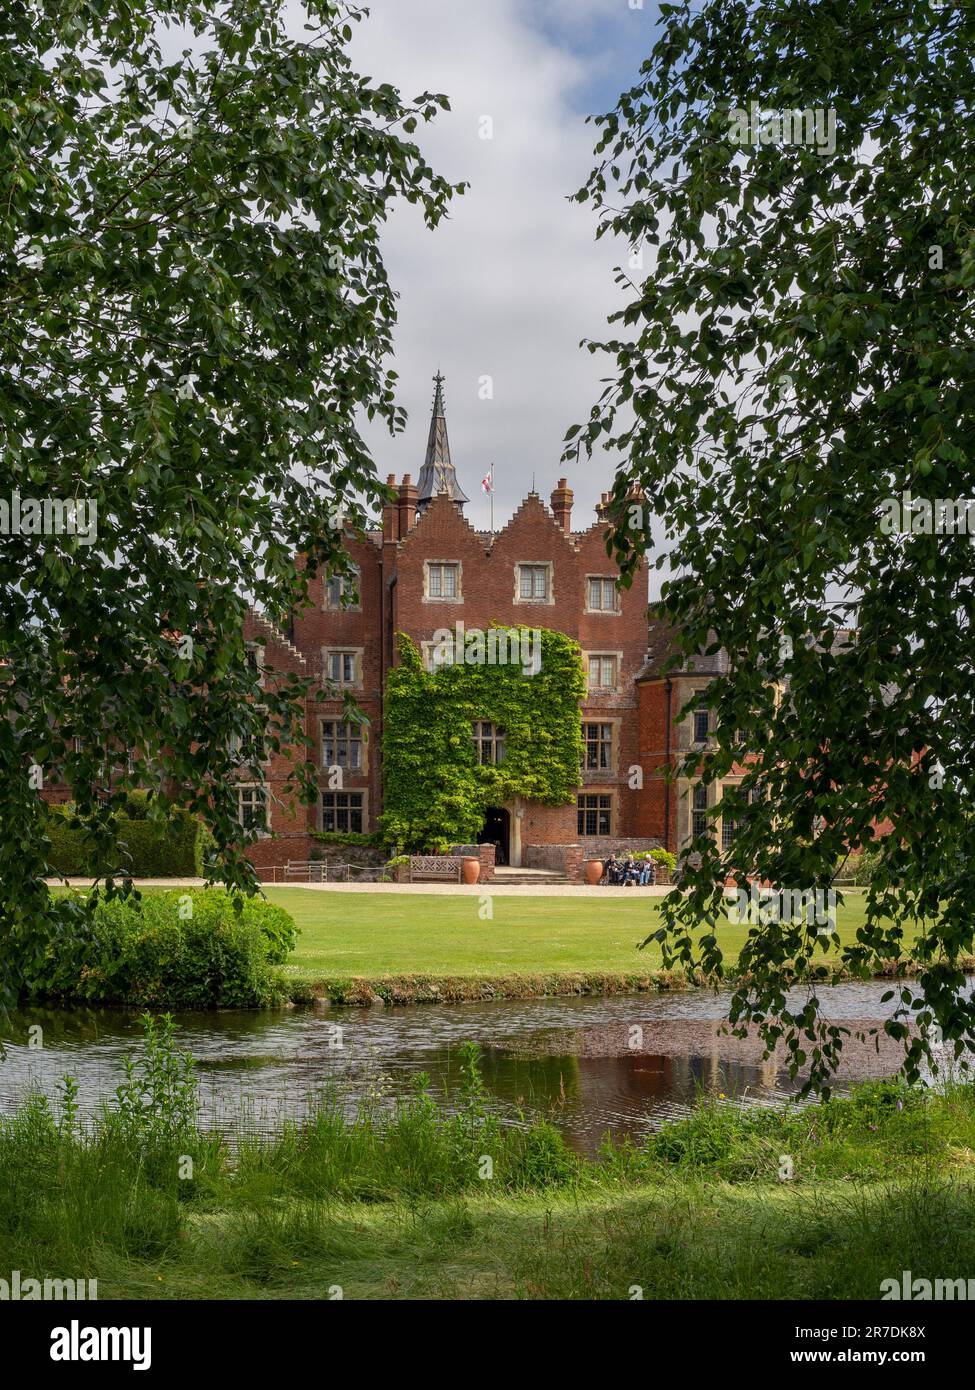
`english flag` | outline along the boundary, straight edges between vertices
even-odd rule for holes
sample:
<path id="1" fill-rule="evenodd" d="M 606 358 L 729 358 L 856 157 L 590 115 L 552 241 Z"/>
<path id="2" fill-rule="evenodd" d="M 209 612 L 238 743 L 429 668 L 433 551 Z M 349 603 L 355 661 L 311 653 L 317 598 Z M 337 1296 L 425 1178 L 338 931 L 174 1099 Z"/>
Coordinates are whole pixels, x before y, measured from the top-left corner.
<path id="1" fill-rule="evenodd" d="M 489 471 L 482 480 L 481 484 L 482 490 L 487 496 L 493 494 L 493 464 Z"/>

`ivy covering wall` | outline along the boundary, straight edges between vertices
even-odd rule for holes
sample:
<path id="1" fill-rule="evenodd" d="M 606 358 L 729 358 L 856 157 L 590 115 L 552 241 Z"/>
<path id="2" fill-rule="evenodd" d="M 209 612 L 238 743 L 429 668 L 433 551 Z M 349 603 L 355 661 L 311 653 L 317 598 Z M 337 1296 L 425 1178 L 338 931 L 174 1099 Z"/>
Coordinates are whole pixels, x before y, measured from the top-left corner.
<path id="1" fill-rule="evenodd" d="M 540 629 L 541 659 L 538 673 L 526 676 L 520 664 L 452 664 L 427 672 L 415 643 L 403 633 L 397 637 L 401 662 L 387 677 L 383 742 L 385 808 L 380 824 L 386 839 L 405 850 L 422 851 L 475 840 L 482 827 L 485 809 L 523 797 L 554 806 L 573 803 L 577 794 L 582 756 L 581 705 L 586 691 L 579 644 L 560 632 Z M 479 765 L 472 736 L 474 721 L 488 721 L 505 729 L 505 758 L 500 765 Z"/>

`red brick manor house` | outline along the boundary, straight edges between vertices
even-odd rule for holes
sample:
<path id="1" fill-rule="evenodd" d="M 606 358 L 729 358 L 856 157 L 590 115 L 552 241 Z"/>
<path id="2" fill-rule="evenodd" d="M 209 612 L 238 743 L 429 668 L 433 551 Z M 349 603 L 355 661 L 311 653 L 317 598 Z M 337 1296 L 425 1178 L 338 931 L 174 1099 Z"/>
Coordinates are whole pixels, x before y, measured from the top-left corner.
<path id="1" fill-rule="evenodd" d="M 366 832 L 375 830 L 383 799 L 383 696 L 388 672 L 398 659 L 396 634 L 405 632 L 431 662 L 437 632 L 456 625 L 487 630 L 497 623 L 559 630 L 580 643 L 588 689 L 580 711 L 585 752 L 575 803 L 554 807 L 520 799 L 488 810 L 481 838 L 498 842 L 509 865 L 576 871 L 582 860 L 616 846 L 680 848 L 689 837 L 705 791 L 663 781 L 663 770 L 690 748 L 707 744 L 710 716 L 703 705 L 681 720 L 680 711 L 717 671 L 713 658 L 691 669 L 664 671 L 671 649 L 668 632 L 649 622 L 646 583 L 642 576 L 628 589 L 616 588 L 618 571 L 605 552 L 604 497 L 589 525 L 573 530 L 573 492 L 561 478 L 547 504 L 532 490 L 498 533 L 476 530 L 464 514 L 465 496 L 450 456 L 441 379 L 438 373 L 425 459 L 414 484 L 409 473 L 396 485 L 397 501 L 383 508 L 382 527 L 348 543 L 357 574 L 355 601 L 343 603 L 342 580 L 319 577 L 312 587 L 313 606 L 296 615 L 287 636 L 253 613 L 247 634 L 262 666 L 324 675 L 336 698 L 307 704 L 307 732 L 313 740 L 320 769 L 319 803 L 293 812 L 275 792 L 288 773 L 284 757 L 269 760 L 263 785 L 242 778 L 238 787 L 241 821 L 265 825 L 270 833 L 252 846 L 251 857 L 261 867 L 309 858 L 316 848 L 313 831 Z M 480 721 L 471 729 L 481 761 L 503 758 L 504 730 Z M 343 719 L 342 690 L 350 690 L 369 719 L 368 731 Z M 720 798 L 720 787 L 710 787 L 705 795 Z"/>

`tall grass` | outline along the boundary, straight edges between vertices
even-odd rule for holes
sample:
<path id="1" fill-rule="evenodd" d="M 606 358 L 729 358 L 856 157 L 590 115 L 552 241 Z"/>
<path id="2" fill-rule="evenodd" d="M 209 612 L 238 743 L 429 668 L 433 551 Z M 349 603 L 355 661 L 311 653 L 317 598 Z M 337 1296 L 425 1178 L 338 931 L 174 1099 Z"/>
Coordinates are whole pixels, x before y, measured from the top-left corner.
<path id="1" fill-rule="evenodd" d="M 34 1095 L 0 1125 L 0 1272 L 99 1278 L 101 1296 L 322 1297 L 333 1287 L 364 1297 L 627 1297 L 635 1285 L 648 1297 L 876 1297 L 880 1280 L 908 1268 L 920 1277 L 965 1277 L 975 1265 L 975 1196 L 967 1176 L 975 1164 L 975 1096 L 969 1085 L 936 1093 L 876 1082 L 830 1103 L 778 1112 L 707 1105 L 637 1145 L 607 1143 L 596 1163 L 582 1159 L 544 1122 L 502 1125 L 487 1105 L 475 1046 L 463 1049 L 464 1099 L 458 1114 L 443 1113 L 420 1075 L 411 1094 L 388 1109 L 375 1102 L 347 1120 L 334 1095 L 325 1094 L 307 1117 L 270 1137 L 229 1140 L 198 1128 L 193 1067 L 176 1048 L 171 1020 L 146 1021 L 146 1045 L 115 1097 L 92 1122 L 80 1122 L 73 1083 L 67 1082 L 58 1105 Z M 783 1154 L 791 1159 L 789 1180 L 781 1180 Z"/>

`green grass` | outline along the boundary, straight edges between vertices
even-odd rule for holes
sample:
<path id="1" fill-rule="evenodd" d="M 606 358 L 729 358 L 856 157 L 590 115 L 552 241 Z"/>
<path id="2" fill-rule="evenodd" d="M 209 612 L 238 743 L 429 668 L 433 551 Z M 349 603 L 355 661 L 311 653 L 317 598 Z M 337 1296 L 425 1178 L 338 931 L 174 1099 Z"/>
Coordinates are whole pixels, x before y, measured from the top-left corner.
<path id="1" fill-rule="evenodd" d="M 339 1288 L 346 1299 L 627 1299 L 636 1285 L 647 1299 L 877 1299 L 881 1281 L 909 1268 L 916 1278 L 967 1278 L 975 1263 L 975 1091 L 958 1085 L 942 1095 L 875 1082 L 827 1104 L 782 1113 L 703 1107 L 688 1119 L 665 1127 L 642 1147 L 606 1148 L 599 1163 L 581 1159 L 543 1122 L 518 1130 L 502 1129 L 485 1107 L 473 1054 L 468 1054 L 468 1105 L 460 1117 L 444 1116 L 420 1086 L 388 1119 L 367 1111 L 348 1124 L 327 1101 L 308 1122 L 231 1150 L 221 1139 L 174 1127 L 165 1103 L 133 1126 L 113 1111 L 87 1132 L 62 1122 L 36 1099 L 0 1123 L 0 1267 L 31 1277 L 96 1277 L 100 1298 L 323 1298 Z M 777 1177 L 782 1153 L 792 1156 L 795 1177 L 783 1183 Z M 187 1153 L 194 1157 L 192 1178 L 177 1176 Z M 494 1159 L 491 1177 L 483 1177 L 484 1154 Z"/>
<path id="2" fill-rule="evenodd" d="M 662 970 L 662 954 L 656 943 L 641 951 L 640 943 L 661 925 L 661 899 L 634 891 L 631 898 L 497 896 L 491 899 L 493 916 L 482 918 L 480 895 L 345 893 L 268 885 L 264 889 L 270 901 L 286 909 L 300 929 L 297 948 L 284 967 L 283 986 L 299 1004 L 325 995 L 335 1004 L 449 1002 L 575 994 L 605 995 L 689 986 L 686 971 Z M 838 938 L 845 944 L 853 942 L 865 920 L 864 893 L 853 888 L 837 911 Z M 748 926 L 726 922 L 716 929 L 724 954 L 725 982 L 733 980 Z M 815 952 L 812 971 L 819 980 L 843 971 L 839 953 L 831 941 L 827 950 Z M 902 959 L 896 970 L 878 962 L 884 974 L 911 973 L 914 967 Z M 961 968 L 975 969 L 975 957 L 962 957 Z M 906 929 L 904 956 L 909 952 L 911 932 Z M 146 895 L 163 889 L 145 888 Z"/>
<path id="3" fill-rule="evenodd" d="M 646 972 L 661 968 L 661 954 L 656 945 L 638 951 L 639 942 L 660 926 L 659 899 L 633 893 L 633 898 L 493 897 L 493 920 L 480 920 L 477 896 L 336 893 L 268 886 L 266 895 L 289 911 L 302 932 L 289 968 L 303 977 L 418 975 L 490 977 L 551 972 Z M 841 940 L 852 941 L 864 918 L 862 894 L 853 891 L 836 913 Z M 719 930 L 728 963 L 734 963 L 747 934 L 747 926 L 727 924 Z"/>
<path id="4" fill-rule="evenodd" d="M 630 1193 L 527 1195 L 503 1200 L 487 1195 L 383 1208 L 314 1203 L 217 1213 L 189 1220 L 180 1252 L 161 1251 L 155 1258 L 134 1258 L 104 1245 L 83 1269 L 98 1280 L 99 1299 L 321 1299 L 340 1294 L 346 1300 L 618 1300 L 632 1298 L 639 1288 L 644 1299 L 741 1300 L 877 1300 L 883 1280 L 910 1269 L 915 1278 L 967 1278 L 975 1263 L 975 1192 L 969 1182 L 919 1183 L 856 1190 L 839 1183 L 821 1185 L 815 1192 L 734 1190 L 722 1185 L 694 1187 L 667 1184 Z M 39 1269 L 22 1261 L 14 1268 Z"/>

